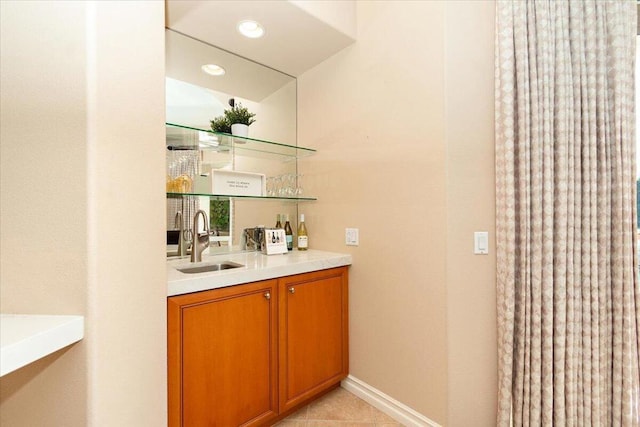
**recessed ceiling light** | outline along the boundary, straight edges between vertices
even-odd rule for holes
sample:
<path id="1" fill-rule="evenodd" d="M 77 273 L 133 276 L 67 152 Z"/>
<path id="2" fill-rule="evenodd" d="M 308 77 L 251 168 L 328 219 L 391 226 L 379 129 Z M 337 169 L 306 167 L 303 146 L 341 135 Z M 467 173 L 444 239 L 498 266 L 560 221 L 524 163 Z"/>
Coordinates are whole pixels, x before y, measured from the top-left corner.
<path id="1" fill-rule="evenodd" d="M 239 22 L 237 27 L 239 32 L 245 36 L 251 38 L 259 38 L 263 36 L 265 32 L 264 28 L 258 22 L 251 20 L 244 20 Z"/>
<path id="2" fill-rule="evenodd" d="M 208 74 L 215 76 L 221 76 L 225 74 L 225 69 L 215 64 L 206 64 L 201 67 L 202 71 Z"/>

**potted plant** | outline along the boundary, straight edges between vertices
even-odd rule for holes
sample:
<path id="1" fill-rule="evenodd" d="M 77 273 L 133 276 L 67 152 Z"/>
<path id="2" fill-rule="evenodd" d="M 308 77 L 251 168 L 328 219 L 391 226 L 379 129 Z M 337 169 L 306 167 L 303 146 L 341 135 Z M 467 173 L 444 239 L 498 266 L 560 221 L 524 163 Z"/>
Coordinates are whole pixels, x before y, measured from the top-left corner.
<path id="1" fill-rule="evenodd" d="M 244 137 L 248 136 L 248 127 L 255 122 L 255 113 L 251 113 L 246 107 L 243 107 L 241 103 L 236 104 L 230 109 L 224 111 L 224 116 L 231 126 L 231 134 Z"/>
<path id="2" fill-rule="evenodd" d="M 211 120 L 211 128 L 214 132 L 223 133 L 227 133 L 227 134 L 231 133 L 231 125 L 225 116 L 220 116 Z"/>

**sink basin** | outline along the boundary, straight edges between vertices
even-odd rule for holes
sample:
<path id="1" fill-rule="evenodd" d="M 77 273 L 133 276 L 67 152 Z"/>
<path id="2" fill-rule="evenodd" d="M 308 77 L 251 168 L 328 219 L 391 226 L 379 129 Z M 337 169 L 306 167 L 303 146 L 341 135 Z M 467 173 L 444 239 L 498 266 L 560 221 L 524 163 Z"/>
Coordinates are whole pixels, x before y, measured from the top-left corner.
<path id="1" fill-rule="evenodd" d="M 182 273 L 191 274 L 209 272 L 231 269 L 241 267 L 244 265 L 228 261 L 217 263 L 212 263 L 202 264 L 194 266 L 189 266 L 176 269 Z"/>

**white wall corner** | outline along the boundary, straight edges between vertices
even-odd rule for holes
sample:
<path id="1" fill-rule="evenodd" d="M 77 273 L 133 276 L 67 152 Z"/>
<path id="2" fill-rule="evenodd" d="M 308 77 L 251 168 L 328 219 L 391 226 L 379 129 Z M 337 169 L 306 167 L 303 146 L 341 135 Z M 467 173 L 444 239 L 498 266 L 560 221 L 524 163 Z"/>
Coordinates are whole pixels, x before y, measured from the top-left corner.
<path id="1" fill-rule="evenodd" d="M 328 0 L 288 0 L 290 4 L 295 6 L 347 36 L 355 41 L 357 37 L 357 23 L 356 2 L 353 0 L 344 0 L 338 1 Z"/>
<path id="2" fill-rule="evenodd" d="M 403 425 L 409 427 L 441 427 L 439 424 L 389 396 L 377 389 L 351 375 L 341 382 L 342 387 L 391 417 Z"/>

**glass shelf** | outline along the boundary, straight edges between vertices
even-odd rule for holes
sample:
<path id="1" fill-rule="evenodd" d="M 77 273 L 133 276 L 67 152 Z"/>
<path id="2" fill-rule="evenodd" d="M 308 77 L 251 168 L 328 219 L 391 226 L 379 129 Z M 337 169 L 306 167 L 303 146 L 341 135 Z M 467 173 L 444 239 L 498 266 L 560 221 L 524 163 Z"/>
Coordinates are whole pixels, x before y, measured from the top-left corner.
<path id="1" fill-rule="evenodd" d="M 181 198 L 187 196 L 204 197 L 208 197 L 214 200 L 227 200 L 231 199 L 244 200 L 261 200 L 282 201 L 299 202 L 312 201 L 316 201 L 317 199 L 313 197 L 289 197 L 267 196 L 242 196 L 222 195 L 199 193 L 170 193 L 166 193 L 167 197 L 172 198 Z"/>
<path id="2" fill-rule="evenodd" d="M 229 152 L 233 150 L 234 154 L 262 158 L 280 158 L 284 160 L 294 160 L 315 154 L 316 150 L 308 148 L 300 147 L 269 141 L 245 137 L 239 137 L 224 133 L 213 132 L 212 130 L 202 129 L 170 123 L 166 123 L 167 128 L 166 141 L 168 150 L 208 150 L 220 152 Z"/>

